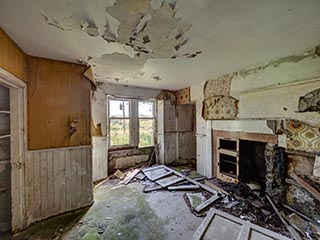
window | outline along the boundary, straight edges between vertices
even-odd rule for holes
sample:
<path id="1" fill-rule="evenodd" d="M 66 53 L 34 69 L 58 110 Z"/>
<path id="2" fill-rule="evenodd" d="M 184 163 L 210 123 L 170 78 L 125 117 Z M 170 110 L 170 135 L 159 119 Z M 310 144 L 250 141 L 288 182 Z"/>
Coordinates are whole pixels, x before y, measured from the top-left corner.
<path id="1" fill-rule="evenodd" d="M 109 117 L 110 139 L 110 145 L 112 146 L 123 145 L 130 145 L 130 113 L 129 100 L 115 99 L 110 99 L 109 102 Z"/>
<path id="2" fill-rule="evenodd" d="M 154 131 L 155 127 L 154 112 L 154 102 L 152 101 L 139 101 L 138 104 L 138 108 L 139 128 L 139 147 L 143 147 L 150 146 L 154 145 Z"/>
<path id="3" fill-rule="evenodd" d="M 108 105 L 109 139 L 110 137 L 109 144 L 111 148 L 130 146 L 133 147 L 144 147 L 153 146 L 155 141 L 154 139 L 155 125 L 155 100 L 123 99 L 125 98 L 119 98 L 108 96 Z"/>

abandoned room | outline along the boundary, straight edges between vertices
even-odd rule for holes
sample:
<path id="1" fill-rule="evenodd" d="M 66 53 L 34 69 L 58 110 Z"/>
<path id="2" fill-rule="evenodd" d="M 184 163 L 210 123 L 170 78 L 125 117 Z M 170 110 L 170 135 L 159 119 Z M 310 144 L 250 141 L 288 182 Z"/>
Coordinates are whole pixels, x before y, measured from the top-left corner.
<path id="1" fill-rule="evenodd" d="M 320 0 L 230 0 L 226 1 L 210 0 L 0 0 L 0 239 L 9 240 L 39 239 L 88 240 L 96 239 L 151 240 L 185 240 L 189 239 L 242 240 L 310 240 L 320 238 Z"/>

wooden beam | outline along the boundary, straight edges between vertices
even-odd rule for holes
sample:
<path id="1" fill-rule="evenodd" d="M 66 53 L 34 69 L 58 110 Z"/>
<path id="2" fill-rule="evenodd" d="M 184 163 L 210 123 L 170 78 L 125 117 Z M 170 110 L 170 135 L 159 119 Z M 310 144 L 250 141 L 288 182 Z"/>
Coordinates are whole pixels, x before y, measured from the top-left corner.
<path id="1" fill-rule="evenodd" d="M 216 185 L 208 180 L 205 180 L 205 185 L 209 186 L 210 187 L 215 190 L 217 190 L 217 191 L 222 193 L 226 195 L 230 195 L 229 193 L 220 187 Z"/>
<path id="2" fill-rule="evenodd" d="M 201 188 L 197 185 L 181 185 L 179 186 L 170 186 L 169 185 L 168 190 L 174 191 L 172 190 L 195 190 Z"/>
<path id="3" fill-rule="evenodd" d="M 306 182 L 295 173 L 293 171 L 290 175 L 292 178 L 306 190 L 319 201 L 320 201 L 320 193 L 314 188 Z"/>
<path id="4" fill-rule="evenodd" d="M 128 177 L 125 179 L 124 180 L 124 184 L 126 185 L 131 182 L 131 181 L 140 171 L 140 169 L 136 169 L 131 173 L 130 173 Z"/>
<path id="5" fill-rule="evenodd" d="M 216 213 L 212 210 L 214 209 L 210 209 L 207 215 L 200 225 L 198 229 L 196 231 L 192 237 L 192 240 L 198 240 L 202 239 L 206 231 L 206 230 L 210 224 L 215 214 Z"/>
<path id="6" fill-rule="evenodd" d="M 267 194 L 266 197 L 269 202 L 276 213 L 286 228 L 291 234 L 295 240 L 302 240 L 298 233 L 295 230 L 295 229 L 286 222 L 284 214 L 282 211 L 279 211 L 271 199 Z"/>
<path id="7" fill-rule="evenodd" d="M 212 197 L 208 199 L 204 202 L 195 208 L 195 211 L 198 213 L 207 207 L 220 198 L 220 196 L 216 195 L 212 196 Z"/>

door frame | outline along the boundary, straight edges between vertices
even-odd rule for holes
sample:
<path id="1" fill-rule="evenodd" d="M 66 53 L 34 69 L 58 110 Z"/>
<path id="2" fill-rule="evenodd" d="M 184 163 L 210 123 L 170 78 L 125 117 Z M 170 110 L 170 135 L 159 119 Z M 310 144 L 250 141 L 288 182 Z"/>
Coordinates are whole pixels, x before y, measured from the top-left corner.
<path id="1" fill-rule="evenodd" d="M 10 143 L 11 152 L 10 156 L 11 168 L 11 197 L 12 201 L 11 208 L 11 229 L 14 233 L 27 227 L 26 214 L 26 191 L 25 172 L 25 168 L 27 145 L 26 131 L 27 121 L 27 116 L 26 112 L 27 106 L 27 102 L 26 98 L 27 94 L 27 84 L 4 69 L 0 67 L 0 84 L 9 88 L 10 92 L 10 132 L 11 136 Z"/>

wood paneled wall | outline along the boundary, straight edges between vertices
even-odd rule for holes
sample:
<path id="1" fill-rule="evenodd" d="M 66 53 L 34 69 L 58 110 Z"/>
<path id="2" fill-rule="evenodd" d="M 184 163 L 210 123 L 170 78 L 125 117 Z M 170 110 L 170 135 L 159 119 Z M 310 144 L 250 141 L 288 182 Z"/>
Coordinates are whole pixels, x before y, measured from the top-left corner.
<path id="1" fill-rule="evenodd" d="M 30 151 L 28 153 L 26 164 L 26 204 L 28 224 L 62 213 L 90 205 L 93 201 L 92 188 L 92 169 L 91 146 L 82 146 L 84 147 L 67 148 Z"/>
<path id="2" fill-rule="evenodd" d="M 107 137 L 92 137 L 92 142 L 93 150 L 92 148 L 93 155 L 92 153 L 93 175 L 93 181 L 96 181 L 104 179 L 108 177 L 108 162 L 107 141 Z"/>
<path id="3" fill-rule="evenodd" d="M 90 130 L 91 108 L 90 103 L 91 99 L 91 83 L 81 74 L 86 70 L 86 66 L 51 60 L 44 59 L 33 57 L 28 57 L 27 61 L 28 77 L 28 146 L 30 150 L 55 148 L 85 145 L 91 144 L 91 139 Z M 69 132 L 72 121 L 79 122 L 74 124 L 76 131 L 73 135 Z"/>
<path id="4" fill-rule="evenodd" d="M 21 80 L 27 82 L 26 65 L 26 60 L 27 56 L 26 55 L 10 38 L 0 27 L 0 67 L 8 71 L 17 77 Z"/>

